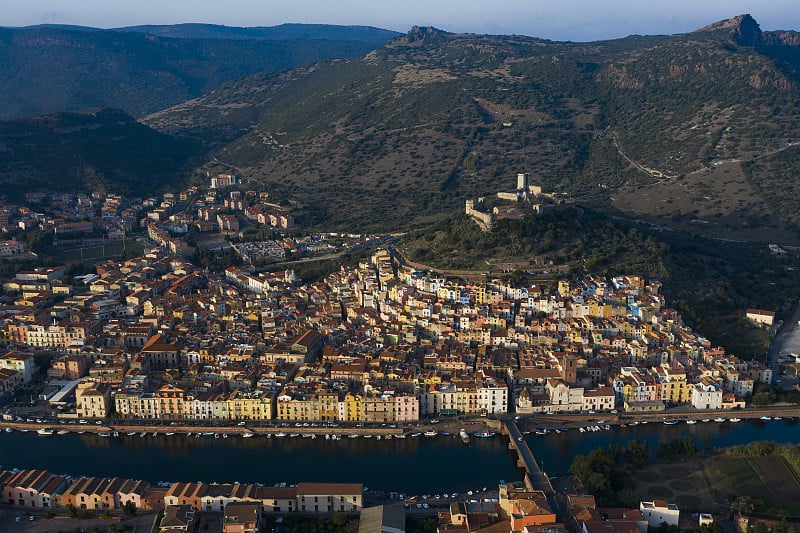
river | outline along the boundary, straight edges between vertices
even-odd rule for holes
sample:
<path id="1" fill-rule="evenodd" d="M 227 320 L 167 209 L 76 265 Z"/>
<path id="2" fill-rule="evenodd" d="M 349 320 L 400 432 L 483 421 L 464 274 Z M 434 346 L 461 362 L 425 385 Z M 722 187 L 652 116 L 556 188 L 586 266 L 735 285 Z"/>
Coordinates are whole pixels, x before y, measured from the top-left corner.
<path id="1" fill-rule="evenodd" d="M 43 437 L 30 432 L 0 433 L 0 460 L 3 468 L 44 468 L 60 474 L 126 477 L 151 481 L 259 482 L 268 485 L 303 481 L 360 482 L 373 489 L 414 494 L 466 491 L 495 486 L 499 480 L 519 479 L 522 473 L 515 465 L 516 456 L 508 450 L 506 438 L 473 439 L 467 447 L 456 437 L 423 437 L 377 441 L 363 438 L 330 441 L 320 438 L 216 438 L 178 435 L 103 437 L 90 433 Z M 689 435 L 702 450 L 707 441 L 716 448 L 762 440 L 790 443 L 800 443 L 800 425 L 795 421 L 754 421 L 665 425 L 657 423 L 586 433 L 574 429 L 560 434 L 531 435 L 526 438 L 548 476 L 565 475 L 574 456 L 613 444 L 623 445 L 634 439 L 647 441 L 654 454 L 660 442 Z"/>

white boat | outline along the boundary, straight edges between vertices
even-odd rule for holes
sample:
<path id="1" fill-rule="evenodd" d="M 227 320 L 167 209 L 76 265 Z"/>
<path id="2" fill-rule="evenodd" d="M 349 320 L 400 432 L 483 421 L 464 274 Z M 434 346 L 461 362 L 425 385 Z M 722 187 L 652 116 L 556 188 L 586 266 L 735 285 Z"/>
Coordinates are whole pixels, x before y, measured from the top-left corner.
<path id="1" fill-rule="evenodd" d="M 697 420 L 691 419 L 687 420 L 686 419 L 686 424 L 689 425 L 693 425 L 697 423 Z"/>
<path id="2" fill-rule="evenodd" d="M 174 432 L 166 432 L 165 435 L 167 436 L 171 436 L 175 434 Z"/>
<path id="3" fill-rule="evenodd" d="M 719 423 L 727 421 L 725 419 L 725 418 L 718 417 L 713 419 L 715 420 L 714 421 Z"/>
<path id="4" fill-rule="evenodd" d="M 119 437 L 119 432 L 117 431 L 113 431 L 112 434 L 113 437 Z"/>
<path id="5" fill-rule="evenodd" d="M 37 429 L 37 434 L 41 436 L 50 436 L 54 434 L 55 433 L 53 429 L 51 428 L 42 428 L 38 430 Z"/>
<path id="6" fill-rule="evenodd" d="M 69 433 L 69 430 L 61 429 L 63 430 L 59 430 L 55 433 L 57 433 L 57 435 L 64 435 Z"/>
<path id="7" fill-rule="evenodd" d="M 465 444 L 470 442 L 469 441 L 469 435 L 464 428 L 460 428 L 459 435 L 462 440 Z"/>
<path id="8" fill-rule="evenodd" d="M 255 434 L 251 432 L 244 432 L 242 435 L 243 438 L 250 438 L 254 436 Z"/>
<path id="9" fill-rule="evenodd" d="M 99 431 L 98 436 L 103 437 L 110 437 L 111 435 L 111 433 L 109 432 L 100 432 Z"/>
<path id="10" fill-rule="evenodd" d="M 778 416 L 774 417 L 773 416 L 773 420 L 779 421 L 782 420 L 782 417 L 776 417 Z"/>
<path id="11" fill-rule="evenodd" d="M 579 427 L 579 431 L 582 433 L 586 432 L 584 431 L 586 430 L 582 427 Z"/>
<path id="12" fill-rule="evenodd" d="M 772 418 L 772 417 L 768 415 L 764 415 L 759 418 L 762 420 L 768 421 L 773 419 Z"/>
<path id="13" fill-rule="evenodd" d="M 13 432 L 13 428 L 9 427 L 6 427 L 5 430 L 5 432 L 9 433 Z"/>
<path id="14" fill-rule="evenodd" d="M 395 437 L 393 438 L 403 439 L 407 438 L 407 435 L 405 434 L 398 434 L 393 436 Z"/>
<path id="15" fill-rule="evenodd" d="M 216 439 L 220 438 L 220 434 L 219 433 L 215 433 L 214 432 L 213 437 Z"/>
<path id="16" fill-rule="evenodd" d="M 275 437 L 285 437 L 286 435 L 286 433 L 280 432 L 274 434 Z"/>
<path id="17" fill-rule="evenodd" d="M 292 433 L 288 435 L 290 436 L 288 437 L 297 437 L 301 435 L 298 433 Z"/>
<path id="18" fill-rule="evenodd" d="M 417 432 L 410 433 L 410 436 L 413 437 L 418 437 L 422 435 L 422 433 L 418 432 Z"/>
<path id="19" fill-rule="evenodd" d="M 430 430 L 429 431 L 425 431 L 424 434 L 427 437 L 434 437 L 438 434 L 436 431 Z"/>
<path id="20" fill-rule="evenodd" d="M 136 435 L 136 432 L 129 432 L 125 434 L 128 436 L 132 436 Z"/>
<path id="21" fill-rule="evenodd" d="M 473 436 L 477 438 L 488 438 L 492 437 L 496 435 L 496 433 L 494 432 L 482 431 L 484 432 L 477 432 L 473 433 Z"/>
<path id="22" fill-rule="evenodd" d="M 357 434 L 350 434 L 349 433 L 348 438 L 355 439 L 353 438 L 357 438 L 360 436 Z"/>
<path id="23" fill-rule="evenodd" d="M 737 423 L 741 421 L 743 419 L 739 418 L 732 418 L 728 420 L 733 423 Z"/>

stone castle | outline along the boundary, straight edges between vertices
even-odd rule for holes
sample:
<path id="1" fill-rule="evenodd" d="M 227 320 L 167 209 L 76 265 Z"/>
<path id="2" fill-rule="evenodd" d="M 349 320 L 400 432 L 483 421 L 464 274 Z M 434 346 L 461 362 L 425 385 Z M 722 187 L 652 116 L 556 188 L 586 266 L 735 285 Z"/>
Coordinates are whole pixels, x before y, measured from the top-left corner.
<path id="1" fill-rule="evenodd" d="M 510 204 L 498 205 L 489 210 L 486 206 L 486 197 L 480 197 L 476 200 L 470 199 L 466 200 L 465 211 L 479 226 L 484 231 L 491 231 L 496 220 L 504 218 L 521 218 L 530 213 L 539 214 L 575 207 L 571 199 L 558 198 L 552 193 L 543 193 L 541 186 L 530 184 L 530 173 L 517 173 L 517 189 L 512 192 L 497 192 L 495 197 L 510 202 Z"/>

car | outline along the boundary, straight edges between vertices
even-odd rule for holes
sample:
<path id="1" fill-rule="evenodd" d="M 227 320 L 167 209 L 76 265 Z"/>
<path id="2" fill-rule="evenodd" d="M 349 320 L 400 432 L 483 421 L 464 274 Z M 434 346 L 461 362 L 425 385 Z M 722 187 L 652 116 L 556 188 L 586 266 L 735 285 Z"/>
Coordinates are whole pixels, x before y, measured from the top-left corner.
<path id="1" fill-rule="evenodd" d="M 21 518 L 22 517 L 18 516 L 15 518 L 15 522 L 19 523 L 20 521 L 21 523 Z"/>
<path id="2" fill-rule="evenodd" d="M 31 515 L 29 518 L 29 521 L 33 521 L 35 520 L 35 516 Z"/>
<path id="3" fill-rule="evenodd" d="M 81 424 L 87 424 L 88 422 L 86 420 L 82 419 L 78 421 L 80 425 Z"/>

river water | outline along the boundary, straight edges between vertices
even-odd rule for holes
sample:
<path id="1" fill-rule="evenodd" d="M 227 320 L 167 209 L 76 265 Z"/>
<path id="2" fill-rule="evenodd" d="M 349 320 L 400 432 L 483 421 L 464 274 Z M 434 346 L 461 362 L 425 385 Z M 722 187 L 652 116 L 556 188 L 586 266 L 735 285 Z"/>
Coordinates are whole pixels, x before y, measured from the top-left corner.
<path id="1" fill-rule="evenodd" d="M 522 472 L 515 466 L 516 455 L 508 450 L 507 438 L 473 439 L 467 447 L 456 437 L 423 437 L 377 441 L 363 438 L 330 441 L 320 438 L 216 438 L 179 435 L 101 437 L 90 433 L 42 437 L 31 432 L 0 433 L 0 463 L 3 468 L 43 468 L 60 474 L 122 477 L 147 480 L 153 483 L 160 481 L 250 482 L 268 484 L 307 481 L 364 483 L 368 488 L 412 494 L 458 492 L 496 486 L 498 481 L 520 479 Z M 614 444 L 623 445 L 634 439 L 647 441 L 652 451 L 657 450 L 659 442 L 689 435 L 702 450 L 707 441 L 716 448 L 760 440 L 770 440 L 786 443 L 800 443 L 800 425 L 795 421 L 755 421 L 666 425 L 658 423 L 586 433 L 574 429 L 560 434 L 531 435 L 526 438 L 545 472 L 550 476 L 566 474 L 574 456 Z"/>

